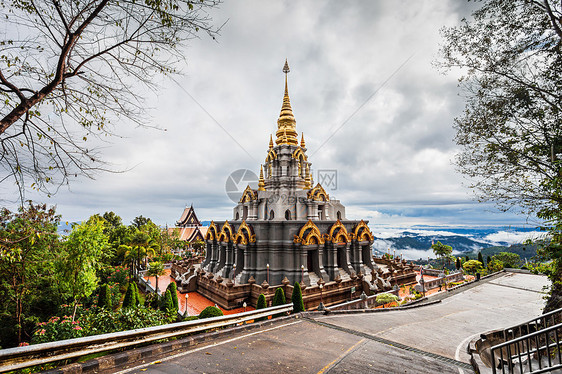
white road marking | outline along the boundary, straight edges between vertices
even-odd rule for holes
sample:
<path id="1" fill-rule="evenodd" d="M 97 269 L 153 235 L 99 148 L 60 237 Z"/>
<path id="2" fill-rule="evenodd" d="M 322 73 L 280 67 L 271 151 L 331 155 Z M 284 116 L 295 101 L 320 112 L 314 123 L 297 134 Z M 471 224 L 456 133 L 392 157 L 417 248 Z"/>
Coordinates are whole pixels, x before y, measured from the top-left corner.
<path id="1" fill-rule="evenodd" d="M 475 337 L 479 336 L 481 334 L 479 333 L 472 335 L 463 340 L 457 347 L 455 353 L 455 360 L 460 361 L 460 349 L 464 346 L 466 349 L 466 344 Z M 464 374 L 464 373 L 463 369 L 459 368 L 458 367 L 459 373 L 460 374 Z"/>
<path id="2" fill-rule="evenodd" d="M 149 366 L 153 364 L 154 362 L 159 361 L 161 362 L 166 361 L 183 356 L 205 349 L 209 349 L 210 348 L 228 343 L 247 337 L 259 334 L 281 328 L 304 322 L 302 321 L 297 321 L 290 323 L 255 332 L 220 342 L 193 349 L 174 355 L 166 357 L 162 359 L 158 360 L 121 371 L 120 371 L 115 374 L 121 374 L 128 373 L 132 371 L 141 369 Z"/>

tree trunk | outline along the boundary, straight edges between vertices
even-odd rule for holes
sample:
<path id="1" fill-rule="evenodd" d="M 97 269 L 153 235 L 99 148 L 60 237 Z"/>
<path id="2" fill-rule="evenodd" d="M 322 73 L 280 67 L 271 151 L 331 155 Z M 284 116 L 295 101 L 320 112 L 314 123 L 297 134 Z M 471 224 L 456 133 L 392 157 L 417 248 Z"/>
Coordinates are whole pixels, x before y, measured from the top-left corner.
<path id="1" fill-rule="evenodd" d="M 76 313 L 78 304 L 78 301 L 76 300 L 74 300 L 73 309 L 72 318 L 72 322 L 76 321 L 75 320 Z"/>

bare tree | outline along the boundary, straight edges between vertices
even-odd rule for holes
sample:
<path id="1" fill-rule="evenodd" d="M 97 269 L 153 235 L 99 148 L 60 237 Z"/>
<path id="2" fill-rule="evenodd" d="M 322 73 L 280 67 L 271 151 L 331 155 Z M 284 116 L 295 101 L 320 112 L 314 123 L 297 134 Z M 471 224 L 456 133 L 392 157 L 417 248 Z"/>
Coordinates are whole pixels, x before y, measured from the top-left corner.
<path id="1" fill-rule="evenodd" d="M 16 183 L 22 202 L 26 190 L 30 188 L 49 194 L 54 193 L 62 185 L 79 176 L 93 177 L 96 171 L 108 170 L 99 153 L 88 141 L 93 137 L 112 135 L 121 122 L 128 120 L 144 126 L 142 90 L 155 88 L 153 81 L 155 75 L 175 74 L 184 57 L 182 53 L 185 42 L 203 32 L 214 39 L 219 29 L 212 26 L 208 11 L 218 5 L 219 0 L 0 0 L 1 15 L 0 68 L 0 184 Z"/>

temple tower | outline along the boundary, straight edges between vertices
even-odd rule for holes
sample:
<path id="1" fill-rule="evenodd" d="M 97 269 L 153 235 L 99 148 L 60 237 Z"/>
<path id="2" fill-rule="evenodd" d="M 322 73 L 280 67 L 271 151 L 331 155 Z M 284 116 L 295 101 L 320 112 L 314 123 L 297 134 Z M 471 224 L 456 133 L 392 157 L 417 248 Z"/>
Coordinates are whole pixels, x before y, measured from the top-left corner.
<path id="1" fill-rule="evenodd" d="M 202 267 L 205 271 L 224 278 L 236 277 L 236 284 L 243 284 L 252 281 L 277 285 L 283 282 L 302 282 L 307 285 L 315 285 L 319 282 L 350 279 L 357 274 L 375 274 L 376 266 L 372 260 L 371 246 L 374 238 L 365 221 L 354 221 L 346 219 L 344 206 L 337 200 L 331 198 L 320 183 L 314 184 L 304 136 L 299 141 L 295 118 L 291 105 L 288 87 L 289 66 L 286 60 L 283 70 L 285 77 L 284 94 L 274 139 L 271 134 L 264 162 L 259 168 L 258 188 L 254 190 L 249 185 L 244 191 L 239 202 L 233 210 L 232 221 L 212 222 L 206 235 L 207 255 Z"/>

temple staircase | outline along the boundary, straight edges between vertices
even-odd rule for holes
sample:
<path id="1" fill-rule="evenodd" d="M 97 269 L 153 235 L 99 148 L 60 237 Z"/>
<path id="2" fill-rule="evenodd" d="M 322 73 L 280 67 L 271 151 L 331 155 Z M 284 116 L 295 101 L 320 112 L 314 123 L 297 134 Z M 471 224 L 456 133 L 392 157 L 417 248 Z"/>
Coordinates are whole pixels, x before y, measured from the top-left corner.
<path id="1" fill-rule="evenodd" d="M 346 281 L 351 279 L 350 274 L 349 274 L 342 268 L 338 268 L 338 272 L 342 281 Z"/>
<path id="2" fill-rule="evenodd" d="M 314 272 L 308 272 L 309 280 L 310 283 L 308 284 L 311 286 L 316 286 L 319 284 L 317 283 L 320 279 L 320 277 Z"/>

